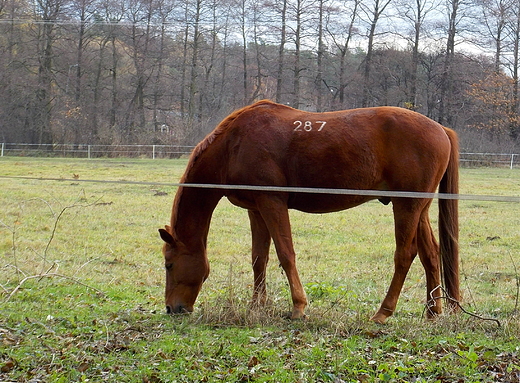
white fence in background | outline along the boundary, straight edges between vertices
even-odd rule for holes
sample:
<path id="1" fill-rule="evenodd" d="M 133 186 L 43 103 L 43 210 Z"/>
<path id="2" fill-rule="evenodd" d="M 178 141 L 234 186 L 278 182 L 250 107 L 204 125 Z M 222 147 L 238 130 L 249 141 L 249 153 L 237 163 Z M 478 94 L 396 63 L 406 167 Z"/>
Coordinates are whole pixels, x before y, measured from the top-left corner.
<path id="1" fill-rule="evenodd" d="M 159 158 L 178 158 L 182 156 L 188 156 L 195 146 L 169 145 L 102 145 L 72 144 L 29 144 L 7 143 L 0 143 L 0 156 L 52 157 L 85 158 L 150 158 L 154 159 Z"/>
<path id="2" fill-rule="evenodd" d="M 154 159 L 159 158 L 178 158 L 182 156 L 188 156 L 195 146 L 169 145 L 112 145 L 60 144 L 32 144 L 0 143 L 0 156 L 52 157 L 85 158 L 150 158 Z M 515 167 L 520 167 L 520 154 L 512 153 L 470 153 L 462 152 L 460 156 L 461 165 L 469 167 L 487 166 L 508 167 L 512 169 Z"/>
<path id="3" fill-rule="evenodd" d="M 520 167 L 520 154 L 512 153 L 474 153 L 460 152 L 460 162 L 462 166 L 473 167 L 486 166 L 509 167 L 511 170 L 515 167 Z"/>

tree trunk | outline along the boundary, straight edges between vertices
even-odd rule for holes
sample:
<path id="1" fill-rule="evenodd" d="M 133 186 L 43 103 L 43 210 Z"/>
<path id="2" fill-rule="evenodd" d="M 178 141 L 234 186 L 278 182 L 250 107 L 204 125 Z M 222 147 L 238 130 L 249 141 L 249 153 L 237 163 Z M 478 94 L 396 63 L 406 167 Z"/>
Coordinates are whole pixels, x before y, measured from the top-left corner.
<path id="1" fill-rule="evenodd" d="M 281 23 L 280 40 L 278 52 L 278 66 L 277 73 L 276 96 L 276 102 L 282 102 L 282 89 L 283 81 L 284 59 L 286 39 L 286 24 L 287 4 L 287 0 L 283 0 L 282 4 L 281 17 Z"/>
<path id="2" fill-rule="evenodd" d="M 512 70 L 513 82 L 513 89 L 511 114 L 510 135 L 516 140 L 518 140 L 520 136 L 520 122 L 519 77 L 520 55 L 519 51 L 520 49 L 520 3 L 517 1 L 515 11 L 515 18 L 513 26 L 513 66 Z"/>
<path id="3" fill-rule="evenodd" d="M 340 49 L 341 54 L 340 57 L 340 63 L 339 86 L 339 97 L 340 107 L 344 109 L 345 99 L 345 89 L 347 85 L 346 80 L 346 73 L 347 67 L 346 58 L 350 48 L 350 42 L 353 36 L 354 26 L 355 19 L 357 18 L 358 7 L 360 3 L 360 0 L 354 0 L 354 7 L 351 14 L 347 35 L 345 41 L 343 45 Z"/>
<path id="4" fill-rule="evenodd" d="M 189 97 L 188 112 L 189 120 L 194 122 L 196 115 L 196 95 L 198 91 L 197 81 L 198 79 L 198 61 L 200 32 L 199 33 L 202 2 L 202 0 L 197 0 L 196 3 L 195 15 L 193 21 L 193 25 L 194 29 L 193 34 L 193 42 L 192 57 L 190 71 L 190 78 Z"/>
<path id="5" fill-rule="evenodd" d="M 249 97 L 248 84 L 248 76 L 247 53 L 247 44 L 246 11 L 246 0 L 241 0 L 241 23 L 242 45 L 243 43 L 242 50 L 242 55 L 243 77 L 243 104 L 247 105 Z"/>
<path id="6" fill-rule="evenodd" d="M 381 4 L 381 0 L 375 0 L 374 7 L 372 11 L 370 11 L 371 15 L 370 26 L 369 30 L 368 39 L 367 53 L 365 59 L 364 74 L 363 79 L 364 77 L 363 93 L 362 106 L 366 107 L 372 104 L 369 99 L 370 97 L 370 77 L 372 64 L 372 60 L 374 47 L 374 40 L 376 28 L 378 22 L 380 17 L 386 8 L 392 0 L 386 0 L 387 3 Z"/>
<path id="7" fill-rule="evenodd" d="M 55 22 L 60 11 L 61 3 L 52 1 L 39 2 L 43 16 L 43 22 L 40 27 L 41 31 L 39 49 L 38 88 L 36 94 L 36 116 L 37 142 L 41 144 L 49 144 L 53 142 L 53 138 L 51 126 L 52 101 L 53 65 L 53 51 Z"/>
<path id="8" fill-rule="evenodd" d="M 446 50 L 441 80 L 441 89 L 439 107 L 439 114 L 438 119 L 439 123 L 444 124 L 451 125 L 452 119 L 451 113 L 448 108 L 452 100 L 453 92 L 453 83 L 452 79 L 453 75 L 452 71 L 452 67 L 454 59 L 455 39 L 457 31 L 456 25 L 458 8 L 460 0 L 451 0 L 449 4 L 450 8 L 449 10 L 448 27 L 448 32 Z"/>
<path id="9" fill-rule="evenodd" d="M 296 7 L 295 12 L 296 20 L 294 41 L 295 47 L 294 55 L 293 84 L 293 99 L 292 106 L 295 108 L 300 108 L 300 76 L 302 70 L 300 66 L 301 54 L 301 33 L 302 27 L 301 23 L 302 9 L 302 0 L 296 0 Z"/>
<path id="10" fill-rule="evenodd" d="M 165 42 L 164 44 L 166 30 L 164 21 L 161 25 L 159 46 L 157 60 L 157 69 L 155 78 L 153 95 L 152 106 L 152 120 L 154 132 L 157 132 L 161 123 L 158 119 L 159 104 L 161 97 L 161 83 L 163 75 L 163 63 L 165 59 Z"/>
<path id="11" fill-rule="evenodd" d="M 317 63 L 316 86 L 317 95 L 316 104 L 317 112 L 322 112 L 323 108 L 323 96 L 322 92 L 323 86 L 323 57 L 324 53 L 323 34 L 323 22 L 324 4 L 324 0 L 319 0 L 318 11 L 318 40 Z"/>

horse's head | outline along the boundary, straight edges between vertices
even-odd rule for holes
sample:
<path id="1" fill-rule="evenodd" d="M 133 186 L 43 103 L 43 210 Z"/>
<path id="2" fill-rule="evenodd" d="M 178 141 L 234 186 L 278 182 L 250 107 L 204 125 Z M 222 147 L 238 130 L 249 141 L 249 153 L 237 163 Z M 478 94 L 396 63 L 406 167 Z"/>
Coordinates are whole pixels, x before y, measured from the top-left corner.
<path id="1" fill-rule="evenodd" d="M 175 238 L 170 227 L 168 226 L 164 229 L 159 229 L 160 235 L 164 242 L 163 251 L 166 273 L 165 300 L 167 313 L 171 314 L 178 313 L 192 312 L 195 301 L 201 289 L 203 283 L 209 275 L 209 266 L 205 253 L 199 254 L 192 253 L 182 242 Z"/>

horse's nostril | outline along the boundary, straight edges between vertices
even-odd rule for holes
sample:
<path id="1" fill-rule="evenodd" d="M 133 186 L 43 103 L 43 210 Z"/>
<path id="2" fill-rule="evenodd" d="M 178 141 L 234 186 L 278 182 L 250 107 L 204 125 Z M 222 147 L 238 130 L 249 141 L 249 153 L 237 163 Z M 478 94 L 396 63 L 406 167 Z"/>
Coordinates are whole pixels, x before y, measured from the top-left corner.
<path id="1" fill-rule="evenodd" d="M 166 313 L 169 314 L 167 315 L 172 314 L 172 310 L 170 306 L 168 304 L 166 307 Z"/>
<path id="2" fill-rule="evenodd" d="M 177 305 L 173 310 L 174 313 L 177 314 L 181 314 L 186 312 L 186 310 L 184 306 L 182 305 Z"/>

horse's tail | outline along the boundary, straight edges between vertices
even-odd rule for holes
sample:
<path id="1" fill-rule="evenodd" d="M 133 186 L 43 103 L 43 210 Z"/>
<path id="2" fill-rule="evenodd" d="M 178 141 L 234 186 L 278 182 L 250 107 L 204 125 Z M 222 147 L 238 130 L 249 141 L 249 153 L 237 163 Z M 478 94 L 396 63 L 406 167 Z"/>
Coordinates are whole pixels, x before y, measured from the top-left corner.
<path id="1" fill-rule="evenodd" d="M 458 199 L 447 199 L 439 198 L 439 232 L 440 254 L 442 274 L 445 289 L 449 299 L 448 304 L 455 310 L 459 307 L 457 303 L 460 301 L 459 274 L 459 245 L 458 241 L 459 233 L 458 210 Z M 459 194 L 459 152 L 458 139 L 456 134 L 452 129 L 445 128 L 445 131 L 448 136 L 451 143 L 451 149 L 449 163 L 440 183 L 439 188 L 439 193 Z"/>

